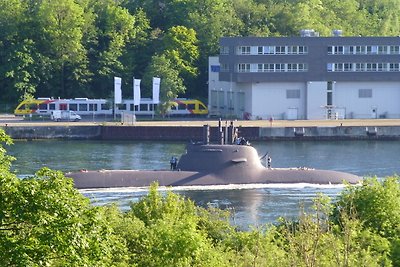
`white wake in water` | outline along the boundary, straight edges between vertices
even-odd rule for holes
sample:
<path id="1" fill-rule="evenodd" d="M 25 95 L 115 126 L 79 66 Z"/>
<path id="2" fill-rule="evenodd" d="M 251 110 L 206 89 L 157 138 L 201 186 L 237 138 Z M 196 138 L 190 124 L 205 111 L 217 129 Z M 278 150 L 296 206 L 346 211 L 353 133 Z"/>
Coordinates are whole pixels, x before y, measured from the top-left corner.
<path id="1" fill-rule="evenodd" d="M 236 184 L 224 185 L 190 186 L 159 186 L 158 190 L 163 191 L 200 191 L 223 190 L 232 190 L 255 189 L 298 189 L 306 188 L 323 189 L 342 189 L 347 186 L 343 184 L 337 184 L 333 185 L 327 184 L 318 184 L 300 183 L 286 184 Z M 147 192 L 149 189 L 149 187 L 120 187 L 116 188 L 105 188 L 83 189 L 78 190 L 82 193 L 117 193 L 140 192 Z"/>

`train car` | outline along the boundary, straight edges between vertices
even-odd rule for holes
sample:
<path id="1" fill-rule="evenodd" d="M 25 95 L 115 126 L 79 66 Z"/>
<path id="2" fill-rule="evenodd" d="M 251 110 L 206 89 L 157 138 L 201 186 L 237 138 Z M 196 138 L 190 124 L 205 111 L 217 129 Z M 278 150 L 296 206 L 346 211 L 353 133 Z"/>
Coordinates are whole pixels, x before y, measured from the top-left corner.
<path id="1" fill-rule="evenodd" d="M 171 115 L 186 116 L 206 116 L 208 113 L 208 108 L 200 100 L 192 99 L 180 99 L 178 98 L 173 101 L 177 104 L 172 106 L 170 111 Z"/>
<path id="2" fill-rule="evenodd" d="M 90 99 L 86 98 L 64 99 L 42 98 L 25 100 L 18 105 L 14 112 L 15 115 L 39 115 L 50 116 L 51 112 L 57 110 L 68 110 L 73 111 L 77 114 L 85 116 L 86 115 L 113 115 L 113 104 L 104 99 Z M 195 116 L 208 115 L 208 108 L 201 101 L 194 99 L 176 99 L 174 104 L 168 113 L 171 116 L 187 116 L 191 115 Z M 158 105 L 153 103 L 152 99 L 148 98 L 142 98 L 139 105 L 134 105 L 134 100 L 123 100 L 121 104 L 117 104 L 116 114 L 120 114 L 126 112 L 134 113 L 137 115 L 150 116 L 154 115 Z"/>
<path id="3" fill-rule="evenodd" d="M 89 99 L 85 98 L 65 99 L 41 98 L 36 99 L 31 99 L 22 101 L 16 108 L 14 112 L 15 115 L 46 115 L 50 116 L 51 112 L 57 110 L 67 110 L 74 111 L 80 115 L 90 115 L 94 113 L 101 114 L 112 114 L 112 106 L 108 105 L 106 99 Z"/>

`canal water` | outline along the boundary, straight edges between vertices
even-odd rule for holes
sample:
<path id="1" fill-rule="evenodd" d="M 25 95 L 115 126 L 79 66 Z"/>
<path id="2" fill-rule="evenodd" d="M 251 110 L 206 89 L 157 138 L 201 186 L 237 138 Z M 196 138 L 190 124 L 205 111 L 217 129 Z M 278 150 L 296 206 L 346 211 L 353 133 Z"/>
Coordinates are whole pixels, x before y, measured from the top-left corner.
<path id="1" fill-rule="evenodd" d="M 185 143 L 177 142 L 139 142 L 117 141 L 68 141 L 42 140 L 40 141 L 16 141 L 14 145 L 7 148 L 9 153 L 17 158 L 13 165 L 13 169 L 20 175 L 28 175 L 33 173 L 41 167 L 47 167 L 65 172 L 83 169 L 169 169 L 169 158 L 173 155 L 178 157 L 185 152 Z M 269 185 L 246 185 L 191 187 L 177 187 L 163 190 L 172 190 L 191 199 L 200 205 L 205 206 L 209 205 L 224 209 L 229 209 L 232 213 L 232 223 L 243 228 L 273 223 L 280 217 L 291 219 L 298 217 L 301 205 L 308 208 L 318 193 L 322 193 L 334 199 L 342 190 L 343 186 L 332 185 L 286 184 L 273 184 Z M 261 156 L 267 153 L 272 157 L 272 167 L 306 167 L 335 170 L 348 172 L 363 176 L 377 176 L 381 178 L 392 175 L 400 174 L 400 141 L 363 141 L 282 141 L 256 142 L 252 144 Z M 121 188 L 117 189 L 81 190 L 83 194 L 91 199 L 93 205 L 103 205 L 111 203 L 117 203 L 123 211 L 129 209 L 129 204 L 146 194 L 148 190 L 141 188 Z"/>

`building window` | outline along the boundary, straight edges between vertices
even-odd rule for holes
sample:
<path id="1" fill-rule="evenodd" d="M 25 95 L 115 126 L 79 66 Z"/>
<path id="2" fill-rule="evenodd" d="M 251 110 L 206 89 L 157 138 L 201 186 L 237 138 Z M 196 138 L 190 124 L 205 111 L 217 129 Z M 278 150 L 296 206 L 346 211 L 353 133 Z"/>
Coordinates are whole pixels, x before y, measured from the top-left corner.
<path id="1" fill-rule="evenodd" d="M 378 49 L 378 53 L 381 54 L 388 54 L 388 46 L 379 46 Z"/>
<path id="2" fill-rule="evenodd" d="M 328 49 L 328 53 L 329 55 L 334 54 L 340 54 L 349 55 L 356 54 L 361 55 L 368 54 L 372 55 L 379 54 L 399 54 L 399 46 L 374 45 L 370 46 L 350 46 L 346 45 L 348 46 L 329 46 Z"/>
<path id="3" fill-rule="evenodd" d="M 339 71 L 342 72 L 343 70 L 343 63 L 336 63 L 334 67 L 335 69 L 335 71 Z"/>
<path id="4" fill-rule="evenodd" d="M 218 94 L 218 98 L 217 96 L 218 102 L 219 109 L 224 110 L 225 108 L 225 96 L 224 91 L 219 91 Z"/>
<path id="5" fill-rule="evenodd" d="M 220 72 L 229 72 L 230 68 L 229 69 L 229 64 L 225 63 L 222 63 L 220 66 Z"/>
<path id="6" fill-rule="evenodd" d="M 240 63 L 242 64 L 238 64 L 238 72 L 250 72 L 250 64 L 248 63 Z"/>
<path id="7" fill-rule="evenodd" d="M 348 72 L 352 71 L 352 64 L 350 63 L 344 63 L 343 66 L 343 71 Z"/>
<path id="8" fill-rule="evenodd" d="M 228 110 L 233 111 L 234 109 L 234 93 L 232 92 L 227 92 L 227 98 L 228 106 Z"/>
<path id="9" fill-rule="evenodd" d="M 356 66 L 355 71 L 360 72 L 365 71 L 365 68 L 364 63 L 356 63 Z"/>
<path id="10" fill-rule="evenodd" d="M 237 95 L 237 104 L 239 111 L 243 112 L 245 109 L 245 96 L 244 92 L 238 92 Z"/>
<path id="11" fill-rule="evenodd" d="M 343 46 L 335 46 L 334 49 L 334 54 L 343 54 Z"/>
<path id="12" fill-rule="evenodd" d="M 286 92 L 286 98 L 289 99 L 300 99 L 300 90 L 298 89 L 287 89 Z"/>
<path id="13" fill-rule="evenodd" d="M 264 64 L 264 70 L 268 72 L 274 72 L 275 69 L 274 64 Z"/>
<path id="14" fill-rule="evenodd" d="M 238 50 L 238 54 L 241 55 L 250 55 L 250 54 L 251 49 L 250 46 L 239 46 Z"/>
<path id="15" fill-rule="evenodd" d="M 284 72 L 285 70 L 285 64 L 281 64 L 277 63 L 276 65 L 275 63 L 275 71 L 278 72 Z"/>
<path id="16" fill-rule="evenodd" d="M 400 54 L 400 46 L 390 46 L 390 54 Z"/>
<path id="17" fill-rule="evenodd" d="M 284 46 L 276 46 L 275 49 L 275 53 L 278 54 L 285 54 L 286 52 L 286 47 Z"/>
<path id="18" fill-rule="evenodd" d="M 304 63 L 299 63 L 298 66 L 298 71 L 303 72 L 309 71 L 308 70 L 308 64 Z"/>
<path id="19" fill-rule="evenodd" d="M 376 71 L 377 69 L 377 63 L 366 63 L 366 71 Z"/>
<path id="20" fill-rule="evenodd" d="M 262 46 L 258 46 L 257 50 L 259 55 L 261 55 L 265 52 L 263 52 L 263 47 Z"/>
<path id="21" fill-rule="evenodd" d="M 333 104 L 333 83 L 332 81 L 328 81 L 327 86 L 327 104 L 328 106 L 332 106 Z"/>
<path id="22" fill-rule="evenodd" d="M 238 71 L 239 72 L 249 72 L 253 73 L 258 72 L 304 72 L 308 71 L 308 65 L 305 63 L 251 63 L 253 64 L 247 63 L 242 63 L 237 65 Z"/>
<path id="23" fill-rule="evenodd" d="M 297 54 L 298 52 L 298 47 L 296 46 L 288 46 L 288 54 Z"/>
<path id="24" fill-rule="evenodd" d="M 298 54 L 307 54 L 308 52 L 308 48 L 305 46 L 300 46 L 298 47 L 299 51 Z"/>
<path id="25" fill-rule="evenodd" d="M 290 72 L 296 72 L 298 71 L 297 66 L 297 64 L 293 63 L 288 63 L 287 66 L 287 71 Z"/>
<path id="26" fill-rule="evenodd" d="M 382 72 L 382 71 L 386 71 L 387 67 L 386 69 L 386 63 L 377 63 L 377 71 Z"/>
<path id="27" fill-rule="evenodd" d="M 227 46 L 221 46 L 220 49 L 220 55 L 228 55 L 229 53 L 229 47 Z"/>
<path id="28" fill-rule="evenodd" d="M 359 98 L 372 98 L 372 89 L 359 89 Z"/>
<path id="29" fill-rule="evenodd" d="M 275 54 L 275 47 L 273 46 L 264 46 L 264 54 Z"/>
<path id="30" fill-rule="evenodd" d="M 400 70 L 399 66 L 400 64 L 398 63 L 390 63 L 389 66 L 389 71 L 398 71 Z"/>
<path id="31" fill-rule="evenodd" d="M 366 52 L 366 47 L 364 46 L 356 46 L 356 54 L 365 54 Z"/>

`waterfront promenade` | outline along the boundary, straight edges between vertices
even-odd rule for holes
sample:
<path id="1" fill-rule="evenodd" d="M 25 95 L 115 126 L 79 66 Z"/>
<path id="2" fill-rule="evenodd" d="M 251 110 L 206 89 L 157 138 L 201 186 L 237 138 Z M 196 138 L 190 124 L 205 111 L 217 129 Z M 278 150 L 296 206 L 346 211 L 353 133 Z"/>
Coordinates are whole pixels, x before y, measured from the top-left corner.
<path id="1" fill-rule="evenodd" d="M 27 126 L 92 126 L 96 125 L 113 126 L 162 126 L 197 127 L 205 125 L 210 125 L 212 128 L 218 126 L 218 119 L 186 119 L 146 120 L 139 120 L 122 124 L 121 122 L 105 121 L 100 118 L 95 119 L 89 118 L 85 118 L 79 122 L 56 122 L 49 120 L 35 120 L 23 119 L 20 117 L 15 117 L 14 115 L 0 114 L 0 126 L 20 126 L 18 127 Z M 400 126 L 400 119 L 343 119 L 341 120 L 275 120 L 271 122 L 267 120 L 234 120 L 235 126 L 250 127 L 272 127 L 276 128 L 285 127 L 335 127 L 339 126 L 346 127 L 352 127 L 361 126 L 365 127 L 392 126 Z M 226 119 L 222 119 L 223 123 L 225 123 Z"/>

